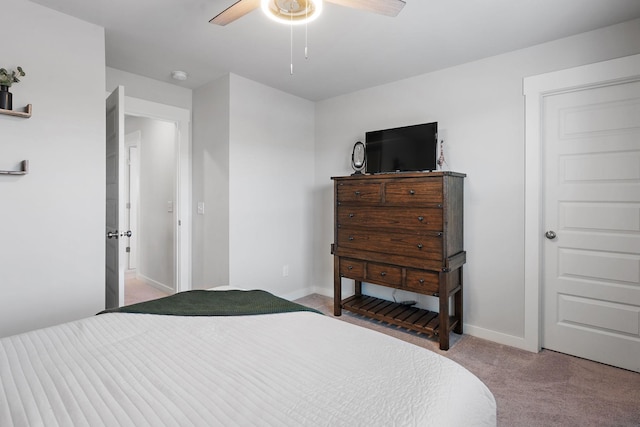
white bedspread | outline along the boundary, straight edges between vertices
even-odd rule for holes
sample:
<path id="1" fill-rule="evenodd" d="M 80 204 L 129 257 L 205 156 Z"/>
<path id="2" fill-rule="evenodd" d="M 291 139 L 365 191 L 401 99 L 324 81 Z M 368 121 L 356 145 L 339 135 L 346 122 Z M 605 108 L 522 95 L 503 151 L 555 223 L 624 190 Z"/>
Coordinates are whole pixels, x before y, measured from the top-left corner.
<path id="1" fill-rule="evenodd" d="M 183 317 L 117 313 L 101 315 L 0 340 L 0 426 L 407 426 L 496 426 L 496 409 L 494 397 L 483 383 L 461 366 L 432 352 L 390 337 L 325 316 L 307 312 L 237 317 Z"/>

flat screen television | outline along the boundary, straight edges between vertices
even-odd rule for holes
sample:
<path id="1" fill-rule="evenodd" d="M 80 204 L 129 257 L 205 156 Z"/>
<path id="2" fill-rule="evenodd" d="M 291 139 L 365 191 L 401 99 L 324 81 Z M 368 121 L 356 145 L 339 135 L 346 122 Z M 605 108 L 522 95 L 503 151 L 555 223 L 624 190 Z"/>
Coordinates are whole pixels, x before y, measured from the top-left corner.
<path id="1" fill-rule="evenodd" d="M 437 122 L 429 123 L 383 130 L 366 132 L 366 144 L 365 148 L 366 156 L 366 172 L 374 174 L 379 173 L 419 171 L 436 171 L 437 141 Z"/>

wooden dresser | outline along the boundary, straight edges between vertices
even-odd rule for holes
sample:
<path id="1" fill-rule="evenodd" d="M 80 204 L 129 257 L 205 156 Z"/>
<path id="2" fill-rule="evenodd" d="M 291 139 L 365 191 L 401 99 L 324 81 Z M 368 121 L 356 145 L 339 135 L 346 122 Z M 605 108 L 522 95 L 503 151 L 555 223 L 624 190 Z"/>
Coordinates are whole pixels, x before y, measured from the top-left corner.
<path id="1" fill-rule="evenodd" d="M 335 227 L 332 251 L 334 258 L 334 314 L 339 317 L 343 309 L 439 338 L 440 349 L 449 350 L 449 334 L 451 330 L 461 334 L 463 329 L 462 267 L 466 260 L 466 254 L 463 248 L 463 185 L 465 174 L 450 172 L 433 172 L 429 173 L 404 173 L 377 175 L 359 175 L 331 178 L 334 182 Z M 369 283 L 439 297 L 439 313 L 363 295 L 362 281 Z M 342 300 L 342 277 L 355 280 L 355 295 Z M 453 311 L 449 309 L 453 298 Z"/>

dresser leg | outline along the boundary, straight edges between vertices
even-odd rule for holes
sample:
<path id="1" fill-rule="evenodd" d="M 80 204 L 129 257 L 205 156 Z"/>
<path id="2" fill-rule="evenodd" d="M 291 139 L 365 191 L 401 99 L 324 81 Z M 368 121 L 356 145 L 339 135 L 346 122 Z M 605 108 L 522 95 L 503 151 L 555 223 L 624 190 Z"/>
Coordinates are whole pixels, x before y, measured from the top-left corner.
<path id="1" fill-rule="evenodd" d="M 440 335 L 439 344 L 439 349 L 443 351 L 448 351 L 450 347 L 449 340 L 449 333 L 445 333 Z"/>
<path id="2" fill-rule="evenodd" d="M 443 312 L 441 307 L 441 311 L 439 315 L 439 348 L 444 351 L 449 350 L 450 345 L 449 338 L 449 316 L 448 309 Z"/>
<path id="3" fill-rule="evenodd" d="M 341 316 L 342 312 L 341 301 L 342 296 L 341 277 L 339 272 L 340 270 L 339 265 L 340 261 L 338 256 L 334 256 L 334 316 Z"/>
<path id="4" fill-rule="evenodd" d="M 440 271 L 439 276 L 439 325 L 439 342 L 440 350 L 449 350 L 449 301 L 450 297 L 448 289 L 448 274 Z"/>
<path id="5" fill-rule="evenodd" d="M 459 273 L 459 282 L 460 288 L 456 293 L 454 297 L 454 302 L 455 316 L 457 317 L 458 321 L 453 331 L 458 334 L 463 334 L 463 280 L 463 270 L 460 266 Z"/>
<path id="6" fill-rule="evenodd" d="M 355 288 L 355 295 L 357 296 L 361 296 L 362 294 L 362 282 L 358 280 L 354 280 Z"/>

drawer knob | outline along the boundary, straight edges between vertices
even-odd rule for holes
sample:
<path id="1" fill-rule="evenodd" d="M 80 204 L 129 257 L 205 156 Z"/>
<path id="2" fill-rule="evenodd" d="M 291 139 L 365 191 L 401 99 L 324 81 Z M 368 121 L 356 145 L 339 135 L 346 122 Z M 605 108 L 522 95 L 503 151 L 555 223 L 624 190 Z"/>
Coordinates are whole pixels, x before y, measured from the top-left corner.
<path id="1" fill-rule="evenodd" d="M 353 236 L 349 236 L 348 239 L 349 241 L 353 241 L 354 239 L 354 237 Z"/>
<path id="2" fill-rule="evenodd" d="M 424 284 L 425 280 L 422 278 L 417 281 L 421 284 Z"/>
<path id="3" fill-rule="evenodd" d="M 422 222 L 424 219 L 424 217 L 423 216 L 419 216 L 418 219 L 418 220 Z"/>
<path id="4" fill-rule="evenodd" d="M 346 268 L 349 270 L 352 270 L 353 268 L 354 267 L 350 265 Z"/>
<path id="5" fill-rule="evenodd" d="M 355 191 L 355 193 L 353 193 L 357 196 L 360 196 L 361 192 L 359 191 Z"/>
<path id="6" fill-rule="evenodd" d="M 384 277 L 384 275 L 385 277 L 387 273 L 383 271 L 383 272 L 380 273 L 380 275 Z"/>
<path id="7" fill-rule="evenodd" d="M 415 195 L 415 190 L 411 189 L 410 191 L 409 189 L 409 194 L 411 195 Z"/>
<path id="8" fill-rule="evenodd" d="M 417 243 L 417 248 L 420 249 L 424 248 L 423 247 L 423 244 L 419 243 L 418 245 Z"/>
<path id="9" fill-rule="evenodd" d="M 349 213 L 349 217 L 352 218 L 355 216 L 354 213 Z"/>

